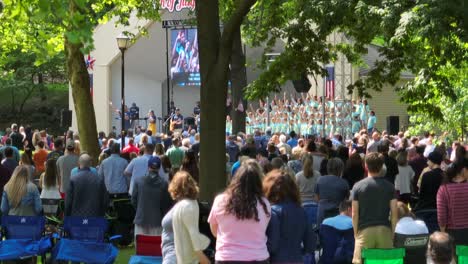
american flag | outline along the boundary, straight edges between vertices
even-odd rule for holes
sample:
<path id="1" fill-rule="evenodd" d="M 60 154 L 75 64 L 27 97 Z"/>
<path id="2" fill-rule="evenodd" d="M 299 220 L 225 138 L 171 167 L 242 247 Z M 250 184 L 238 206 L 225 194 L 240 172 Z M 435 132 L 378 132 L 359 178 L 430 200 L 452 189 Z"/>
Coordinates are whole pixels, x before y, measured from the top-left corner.
<path id="1" fill-rule="evenodd" d="M 325 84 L 326 96 L 329 100 L 333 100 L 335 97 L 335 75 L 334 66 L 329 66 L 331 67 L 326 67 L 327 75 Z"/>

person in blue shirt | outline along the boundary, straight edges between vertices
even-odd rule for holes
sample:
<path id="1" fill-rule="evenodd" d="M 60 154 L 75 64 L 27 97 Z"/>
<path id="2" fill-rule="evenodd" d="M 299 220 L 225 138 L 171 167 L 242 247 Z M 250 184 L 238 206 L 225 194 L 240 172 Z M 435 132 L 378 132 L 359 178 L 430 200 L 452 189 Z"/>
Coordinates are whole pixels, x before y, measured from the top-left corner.
<path id="1" fill-rule="evenodd" d="M 339 230 L 347 230 L 352 228 L 352 217 L 351 219 L 352 210 L 351 201 L 347 200 L 343 200 L 340 204 L 339 208 L 340 214 L 336 216 L 328 218 L 325 219 L 322 223 L 322 225 L 325 225 L 333 227 Z"/>
<path id="2" fill-rule="evenodd" d="M 375 129 L 375 125 L 377 121 L 375 114 L 375 112 L 374 111 L 370 111 L 370 115 L 368 120 L 367 127 L 368 133 L 371 134 L 374 130 Z"/>
<path id="3" fill-rule="evenodd" d="M 271 218 L 267 230 L 267 245 L 270 256 L 271 263 L 303 263 L 303 253 L 310 254 L 314 252 L 315 246 L 315 240 L 304 210 L 301 205 L 299 191 L 297 185 L 291 176 L 285 170 L 272 170 L 266 177 L 263 182 L 263 187 L 266 197 L 272 205 L 271 210 Z"/>
<path id="4" fill-rule="evenodd" d="M 288 145 L 292 148 L 296 147 L 298 143 L 297 136 L 295 132 L 296 131 L 292 131 L 288 134 L 290 135 L 290 139 L 287 142 Z"/>

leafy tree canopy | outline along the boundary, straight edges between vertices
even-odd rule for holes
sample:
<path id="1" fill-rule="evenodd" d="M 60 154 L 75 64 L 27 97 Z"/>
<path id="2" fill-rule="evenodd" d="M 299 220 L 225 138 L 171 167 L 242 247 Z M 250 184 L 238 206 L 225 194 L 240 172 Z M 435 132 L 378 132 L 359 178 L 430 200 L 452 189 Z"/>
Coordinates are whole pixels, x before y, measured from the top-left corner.
<path id="1" fill-rule="evenodd" d="M 324 75 L 323 64 L 336 60 L 339 53 L 344 54 L 350 62 L 356 65 L 363 65 L 361 57 L 367 50 L 366 45 L 377 40 L 381 44 L 380 51 L 382 57 L 369 71 L 368 77 L 360 80 L 348 87 L 349 91 L 356 89 L 360 96 L 369 97 L 369 89 L 380 91 L 385 83 L 396 84 L 402 71 L 410 71 L 416 76 L 415 80 L 398 89 L 403 101 L 410 105 L 409 110 L 415 112 L 426 112 L 440 121 L 443 117 L 441 105 L 434 104 L 434 100 L 439 102 L 442 95 L 451 102 L 461 101 L 457 89 L 467 89 L 466 85 L 458 86 L 459 76 L 447 73 L 449 69 L 467 70 L 461 66 L 468 58 L 468 21 L 468 7 L 465 0 L 442 1 L 432 0 L 303 0 L 294 1 L 265 0 L 257 2 L 256 8 L 252 9 L 244 26 L 245 39 L 252 45 L 267 43 L 266 53 L 279 38 L 285 41 L 285 50 L 269 67 L 261 76 L 248 87 L 247 94 L 250 98 L 264 97 L 271 91 L 277 89 L 278 85 L 288 80 L 297 78 L 304 71 L 313 76 Z M 349 41 L 344 43 L 332 44 L 326 40 L 333 32 L 343 33 Z M 268 62 L 265 56 L 259 65 L 265 69 Z"/>

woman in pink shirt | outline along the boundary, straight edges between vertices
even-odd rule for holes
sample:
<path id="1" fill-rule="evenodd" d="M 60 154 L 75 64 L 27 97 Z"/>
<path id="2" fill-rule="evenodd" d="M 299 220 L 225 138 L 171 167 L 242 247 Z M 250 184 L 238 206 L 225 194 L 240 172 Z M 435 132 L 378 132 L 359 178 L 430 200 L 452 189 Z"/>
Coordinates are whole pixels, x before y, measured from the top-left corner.
<path id="1" fill-rule="evenodd" d="M 217 238 L 215 259 L 217 264 L 250 263 L 260 264 L 269 263 L 269 255 L 267 247 L 267 240 L 266 231 L 271 215 L 271 209 L 270 204 L 264 196 L 262 191 L 261 172 L 259 167 L 255 161 L 246 161 L 241 166 L 226 191 L 216 197 L 208 219 L 213 235 Z"/>

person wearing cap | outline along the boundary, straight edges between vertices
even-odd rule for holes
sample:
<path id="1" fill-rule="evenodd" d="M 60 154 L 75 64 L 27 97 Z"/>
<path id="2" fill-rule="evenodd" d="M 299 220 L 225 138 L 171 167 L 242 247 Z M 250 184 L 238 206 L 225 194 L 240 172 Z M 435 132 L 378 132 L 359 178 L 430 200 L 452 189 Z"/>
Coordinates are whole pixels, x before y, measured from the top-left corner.
<path id="1" fill-rule="evenodd" d="M 435 151 L 430 153 L 428 157 L 428 163 L 427 161 L 429 171 L 422 174 L 420 178 L 419 193 L 419 199 L 414 209 L 415 212 L 422 210 L 433 209 L 437 209 L 436 199 L 438 190 L 442 182 L 444 173 L 440 167 L 443 157 L 439 152 Z"/>
<path id="2" fill-rule="evenodd" d="M 72 169 L 78 166 L 78 162 L 79 158 L 75 153 L 75 145 L 74 141 L 70 139 L 66 144 L 66 150 L 65 154 L 57 159 L 57 173 L 58 177 L 57 177 L 61 195 L 64 197 L 64 194 L 68 187 L 70 182 L 71 174 Z"/>
<path id="3" fill-rule="evenodd" d="M 135 180 L 131 201 L 136 210 L 136 214 L 134 219 L 135 229 L 135 236 L 139 234 L 158 236 L 162 234 L 161 222 L 163 217 L 169 210 L 172 204 L 172 201 L 168 192 L 168 183 L 158 174 L 161 167 L 161 161 L 159 157 L 153 156 L 148 159 L 147 164 L 148 170 L 145 176 Z"/>
<path id="4" fill-rule="evenodd" d="M 71 177 L 67 188 L 65 202 L 65 216 L 94 217 L 104 217 L 108 206 L 108 196 L 103 177 L 98 177 L 95 173 L 91 171 L 92 159 L 88 154 L 82 154 L 79 158 L 79 168 L 77 173 Z"/>
<path id="5" fill-rule="evenodd" d="M 120 157 L 120 144 L 113 144 L 111 148 L 111 155 L 100 164 L 98 175 L 104 179 L 107 191 L 111 194 L 118 194 L 127 193 L 128 189 L 127 177 L 125 177 L 124 173 L 126 166 L 127 168 L 128 162 L 124 158 Z"/>

